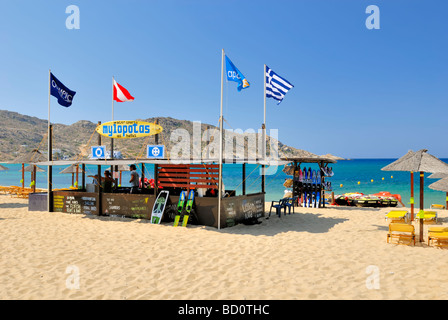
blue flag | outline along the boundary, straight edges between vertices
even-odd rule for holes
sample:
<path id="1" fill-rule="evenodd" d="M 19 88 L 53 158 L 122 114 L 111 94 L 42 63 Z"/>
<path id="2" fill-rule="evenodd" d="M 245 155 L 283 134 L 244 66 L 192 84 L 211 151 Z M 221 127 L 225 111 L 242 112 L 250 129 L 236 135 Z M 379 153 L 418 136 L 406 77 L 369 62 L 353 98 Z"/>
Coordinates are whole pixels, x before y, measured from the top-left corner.
<path id="1" fill-rule="evenodd" d="M 235 66 L 227 56 L 225 56 L 226 60 L 226 68 L 227 80 L 229 81 L 233 81 L 238 82 L 238 88 L 237 86 L 238 91 L 242 91 L 241 90 L 249 87 L 250 85 L 246 78 L 244 76 Z"/>
<path id="2" fill-rule="evenodd" d="M 51 90 L 50 91 L 51 95 L 57 98 L 59 104 L 65 107 L 70 107 L 72 103 L 73 98 L 76 93 L 76 92 L 69 89 L 64 85 L 51 73 L 50 74 L 50 86 Z"/>

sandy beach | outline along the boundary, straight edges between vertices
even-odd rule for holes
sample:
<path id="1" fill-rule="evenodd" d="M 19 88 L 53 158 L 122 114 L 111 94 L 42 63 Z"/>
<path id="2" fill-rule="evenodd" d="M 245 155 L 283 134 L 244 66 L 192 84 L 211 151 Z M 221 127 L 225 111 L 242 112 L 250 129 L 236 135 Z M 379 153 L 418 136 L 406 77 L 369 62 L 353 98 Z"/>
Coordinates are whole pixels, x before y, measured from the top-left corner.
<path id="1" fill-rule="evenodd" d="M 170 225 L 153 225 L 144 220 L 28 211 L 28 200 L 0 195 L 0 299 L 223 299 L 429 299 L 448 299 L 447 249 L 428 247 L 426 243 L 409 246 L 386 243 L 388 221 L 384 217 L 389 208 L 371 209 L 341 207 L 320 209 L 295 208 L 295 214 L 279 217 L 274 215 L 257 225 L 239 225 L 221 230 L 200 226 L 192 226 L 175 228 Z M 440 210 L 439 215 L 442 225 L 448 223 L 446 211 Z"/>

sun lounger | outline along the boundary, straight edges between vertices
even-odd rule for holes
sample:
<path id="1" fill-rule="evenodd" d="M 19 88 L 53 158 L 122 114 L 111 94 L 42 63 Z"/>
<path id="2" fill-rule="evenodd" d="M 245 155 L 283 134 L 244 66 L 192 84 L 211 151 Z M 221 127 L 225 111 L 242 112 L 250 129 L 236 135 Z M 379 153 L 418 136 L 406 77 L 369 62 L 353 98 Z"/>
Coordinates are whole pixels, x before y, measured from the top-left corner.
<path id="1" fill-rule="evenodd" d="M 443 209 L 441 210 L 445 209 L 445 206 L 440 204 L 431 204 L 430 210 L 431 209 Z"/>
<path id="2" fill-rule="evenodd" d="M 391 220 L 391 223 L 401 222 L 406 223 L 409 221 L 409 212 L 406 210 L 393 210 L 389 212 L 388 212 L 386 216 L 386 220 Z"/>
<path id="3" fill-rule="evenodd" d="M 437 212 L 435 211 L 422 211 L 421 213 L 417 213 L 416 215 L 416 219 L 423 219 L 424 223 L 437 223 Z"/>
<path id="4" fill-rule="evenodd" d="M 413 225 L 412 224 L 400 223 L 390 223 L 389 226 L 389 231 L 387 235 L 387 243 L 393 238 L 397 238 L 398 240 L 397 244 L 401 244 L 401 240 L 406 239 L 410 240 L 408 241 L 410 242 L 406 244 L 411 244 L 411 242 L 413 242 L 415 246 L 415 229 Z"/>
<path id="5" fill-rule="evenodd" d="M 428 232 L 428 246 L 430 246 L 432 242 L 436 241 L 437 245 L 438 246 L 442 247 L 443 246 L 448 246 L 448 231 L 438 231 L 441 229 L 434 231 L 434 229 Z M 448 230 L 448 228 L 445 228 L 445 230 Z"/>

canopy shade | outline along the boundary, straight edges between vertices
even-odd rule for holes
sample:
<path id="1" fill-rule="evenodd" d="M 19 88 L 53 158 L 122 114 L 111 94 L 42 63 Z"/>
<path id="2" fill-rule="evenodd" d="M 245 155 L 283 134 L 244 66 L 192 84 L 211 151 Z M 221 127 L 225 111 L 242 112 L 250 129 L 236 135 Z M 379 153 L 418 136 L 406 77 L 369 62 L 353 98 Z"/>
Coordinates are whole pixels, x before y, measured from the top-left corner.
<path id="1" fill-rule="evenodd" d="M 397 160 L 386 166 L 380 170 L 387 171 L 429 172 L 448 173 L 448 164 L 442 161 L 436 157 L 430 154 L 428 154 L 426 149 L 422 149 L 416 152 L 409 150 L 407 154 Z"/>
<path id="2" fill-rule="evenodd" d="M 24 168 L 24 172 L 33 172 L 33 166 L 35 165 L 29 165 Z M 45 172 L 45 169 L 41 168 L 37 166 L 36 167 L 36 172 Z M 22 169 L 18 170 L 21 171 L 22 171 Z"/>
<path id="3" fill-rule="evenodd" d="M 60 172 L 60 173 L 65 174 L 76 173 L 77 171 L 77 165 L 75 164 L 73 164 L 71 165 Z M 82 168 L 78 167 L 78 173 L 81 173 L 81 169 Z"/>
<path id="4" fill-rule="evenodd" d="M 11 162 L 14 163 L 36 163 L 41 162 L 49 160 L 48 159 L 47 155 L 42 154 L 41 152 L 36 149 L 33 149 L 33 150 L 25 154 L 18 157 Z"/>
<path id="5" fill-rule="evenodd" d="M 430 189 L 438 191 L 448 192 L 448 177 L 447 177 L 430 184 L 429 187 Z"/>
<path id="6" fill-rule="evenodd" d="M 441 173 L 437 172 L 432 174 L 431 175 L 427 177 L 433 179 L 442 179 L 448 177 L 448 174 L 446 173 Z"/>

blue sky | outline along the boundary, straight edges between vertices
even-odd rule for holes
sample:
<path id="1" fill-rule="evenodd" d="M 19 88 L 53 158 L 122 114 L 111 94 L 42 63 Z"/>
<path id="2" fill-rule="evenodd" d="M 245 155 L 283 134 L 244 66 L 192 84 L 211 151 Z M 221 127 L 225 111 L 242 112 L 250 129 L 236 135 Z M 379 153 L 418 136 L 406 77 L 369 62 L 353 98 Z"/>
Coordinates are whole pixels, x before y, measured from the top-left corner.
<path id="1" fill-rule="evenodd" d="M 224 116 L 233 129 L 258 129 L 263 121 L 263 64 L 267 65 L 294 85 L 279 107 L 273 99 L 267 99 L 267 129 L 279 129 L 279 140 L 286 144 L 318 154 L 330 153 L 352 158 L 387 157 L 400 157 L 410 150 L 425 148 L 435 156 L 448 158 L 447 140 L 448 74 L 448 5 L 446 1 L 424 0 L 352 0 L 204 1 L 200 0 L 164 1 L 93 1 L 73 0 L 35 1 L 5 0 L 0 3 L 1 16 L 0 23 L 1 58 L 0 71 L 0 109 L 10 110 L 44 119 L 48 119 L 48 72 L 49 68 L 70 89 L 77 91 L 72 107 L 66 109 L 58 105 L 54 97 L 51 101 L 51 122 L 70 124 L 82 120 L 111 121 L 112 76 L 135 97 L 135 102 L 115 103 L 114 120 L 131 120 L 165 116 L 218 125 L 220 100 L 221 48 L 251 83 L 251 87 L 238 93 L 234 82 L 224 83 Z M 374 4 L 380 8 L 380 30 L 368 30 L 365 25 L 367 6 Z M 73 4 L 80 8 L 80 30 L 66 29 L 66 7 Z"/>

